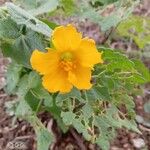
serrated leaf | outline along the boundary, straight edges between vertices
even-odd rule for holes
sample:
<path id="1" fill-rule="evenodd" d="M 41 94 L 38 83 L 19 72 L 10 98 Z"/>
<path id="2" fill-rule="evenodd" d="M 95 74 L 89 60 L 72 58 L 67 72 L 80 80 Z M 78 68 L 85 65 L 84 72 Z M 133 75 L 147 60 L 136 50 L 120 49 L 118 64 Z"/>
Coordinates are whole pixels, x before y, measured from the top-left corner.
<path id="1" fill-rule="evenodd" d="M 101 136 L 96 139 L 96 143 L 103 149 L 101 150 L 109 150 L 110 148 L 110 143 L 107 139 L 107 137 L 105 140 L 105 137 Z"/>
<path id="2" fill-rule="evenodd" d="M 109 145 L 110 140 L 112 140 L 115 136 L 115 128 L 114 128 L 106 117 L 103 117 L 99 116 L 101 117 L 96 116 L 95 119 L 95 126 L 96 126 L 98 127 L 100 131 L 100 135 L 99 136 L 96 140 L 96 142 L 101 148 L 105 150 L 105 149 L 109 149 L 110 143 Z"/>
<path id="3" fill-rule="evenodd" d="M 115 61 L 119 61 L 123 60 L 124 61 L 128 61 L 128 60 L 127 56 L 122 53 L 121 54 L 121 50 L 120 52 L 114 49 L 112 49 L 105 47 L 101 47 L 99 48 L 102 52 L 103 50 L 103 57 L 104 61 L 108 61 L 112 62 Z"/>
<path id="4" fill-rule="evenodd" d="M 51 101 L 52 101 L 52 97 L 49 93 L 49 92 L 44 89 L 41 83 L 39 85 L 32 89 L 31 90 L 31 91 L 37 98 L 46 100 Z M 48 106 L 48 105 L 47 104 L 47 106 Z"/>
<path id="5" fill-rule="evenodd" d="M 61 112 L 61 116 L 63 120 L 63 122 L 67 125 L 71 125 L 72 124 L 74 120 L 76 115 L 72 112 Z"/>
<path id="6" fill-rule="evenodd" d="M 96 100 L 110 100 L 110 97 L 109 93 L 108 88 L 104 87 L 100 87 L 99 85 L 97 86 L 95 86 L 86 92 L 87 93 L 87 97 L 89 101 Z"/>
<path id="7" fill-rule="evenodd" d="M 51 33 L 52 33 L 52 29 L 48 28 L 50 27 L 46 25 L 46 24 L 32 16 L 32 15 L 21 8 L 17 6 L 12 3 L 6 3 L 7 8 L 10 15 L 13 20 L 19 25 L 26 25 L 28 29 L 29 28 L 32 29 L 32 30 L 40 33 L 46 36 L 50 37 Z"/>
<path id="8" fill-rule="evenodd" d="M 12 62 L 9 66 L 7 70 L 6 77 L 6 85 L 7 83 L 6 87 L 6 91 L 9 93 L 13 93 L 14 91 L 15 90 L 20 78 L 22 68 L 23 67 L 19 65 L 14 62 Z"/>
<path id="9" fill-rule="evenodd" d="M 91 135 L 89 134 L 88 130 L 84 124 L 83 126 L 82 119 L 80 118 L 76 119 L 74 119 L 73 124 L 72 124 L 75 129 L 84 136 L 85 139 L 89 141 L 91 139 Z"/>
<path id="10" fill-rule="evenodd" d="M 30 90 L 29 93 L 28 91 L 24 98 L 34 113 L 35 112 L 37 111 L 37 108 L 40 102 L 40 98 L 39 100 L 36 96 L 35 98 L 35 94 L 34 96 L 33 94 Z"/>
<path id="11" fill-rule="evenodd" d="M 134 74 L 134 75 L 129 77 L 127 80 L 129 82 L 136 84 L 137 83 L 138 84 L 142 84 L 146 82 L 145 78 L 140 74 Z"/>
<path id="12" fill-rule="evenodd" d="M 33 111 L 32 113 L 32 110 L 28 104 L 23 98 L 24 97 L 19 97 L 18 100 L 19 98 L 19 103 L 16 109 L 15 114 L 17 117 L 23 117 L 23 118 L 27 116 L 32 115 Z"/>
<path id="13" fill-rule="evenodd" d="M 124 21 L 119 25 L 117 29 L 119 34 L 126 37 L 131 38 L 133 39 L 139 48 L 143 49 L 146 45 L 150 44 L 150 38 L 149 34 L 148 34 L 150 30 L 149 31 L 150 20 L 149 18 L 138 16 L 133 15 L 129 17 L 130 18 Z"/>
<path id="14" fill-rule="evenodd" d="M 105 9 L 99 11 L 96 9 L 95 9 L 89 5 L 91 3 L 81 3 L 80 7 L 77 9 L 81 10 L 76 13 L 81 16 L 79 17 L 82 18 L 86 18 L 90 20 L 95 23 L 96 23 L 100 26 L 102 31 L 106 31 L 113 27 L 117 26 L 119 23 L 120 22 L 128 17 L 132 12 L 134 8 L 139 2 L 140 1 L 133 1 L 129 2 L 127 1 L 124 3 L 117 1 L 115 7 L 117 8 L 108 15 L 107 16 L 103 16 L 103 11 L 105 11 Z"/>
<path id="15" fill-rule="evenodd" d="M 76 9 L 75 5 L 74 0 L 62 0 L 60 1 L 62 6 L 64 10 L 67 15 L 71 15 L 75 10 Z"/>
<path id="16" fill-rule="evenodd" d="M 107 66 L 108 71 L 113 71 L 117 69 L 124 70 L 128 71 L 128 70 L 133 72 L 135 70 L 134 68 L 135 64 L 123 54 L 122 53 L 111 49 L 105 48 L 101 48 L 99 49 L 103 50 L 103 55 L 104 61 L 105 61 L 109 63 Z"/>
<path id="17" fill-rule="evenodd" d="M 31 54 L 33 50 L 38 49 L 42 51 L 44 51 L 44 49 L 45 47 L 40 35 L 39 35 L 35 32 L 27 29 L 27 31 L 25 28 L 25 34 L 21 34 L 20 36 L 15 39 L 13 43 L 3 43 L 2 42 L 1 47 L 5 56 L 10 57 L 16 61 L 18 63 L 23 65 L 28 68 L 31 68 L 30 64 L 30 60 Z"/>
<path id="18" fill-rule="evenodd" d="M 48 131 L 42 123 L 37 117 L 37 116 L 34 115 L 30 116 L 32 115 L 26 117 L 26 118 L 30 123 L 33 127 L 35 131 L 37 138 L 37 150 L 48 150 L 51 143 L 53 142 L 54 138 L 53 134 Z"/>
<path id="19" fill-rule="evenodd" d="M 132 68 L 134 68 L 134 64 L 132 62 L 128 61 L 124 62 L 126 61 L 116 61 L 118 62 L 113 62 L 107 65 L 108 72 L 109 71 L 114 71 L 118 69 L 129 71 L 135 70 Z"/>
<path id="20" fill-rule="evenodd" d="M 50 12 L 55 10 L 57 7 L 59 3 L 59 1 L 57 0 L 31 0 L 33 1 L 29 0 L 15 0 L 15 3 L 21 5 L 26 11 L 27 9 L 29 13 L 35 16 L 40 15 L 44 13 Z"/>
<path id="21" fill-rule="evenodd" d="M 136 70 L 140 73 L 145 80 L 145 82 L 149 82 L 150 80 L 150 71 L 149 71 L 147 67 L 146 69 L 146 67 L 141 61 L 137 60 L 133 60 L 133 61 L 135 65 Z"/>
<path id="22" fill-rule="evenodd" d="M 32 71 L 29 73 L 28 82 L 30 85 L 29 84 L 30 88 L 34 88 L 37 87 L 40 83 L 41 80 L 40 80 L 40 77 L 38 73 L 36 73 L 35 71 Z M 31 84 L 30 83 L 31 83 Z"/>
<path id="23" fill-rule="evenodd" d="M 4 40 L 10 39 L 14 39 L 18 38 L 21 34 L 20 31 L 20 29 L 14 21 L 9 17 L 1 19 L 0 20 L 0 39 L 6 39 Z"/>
<path id="24" fill-rule="evenodd" d="M 65 123 L 62 119 L 61 116 L 61 112 L 62 112 L 60 107 L 58 107 L 55 105 L 52 106 L 46 110 L 49 111 L 53 116 L 55 120 L 56 118 L 57 123 L 61 130 L 65 133 L 68 131 L 68 125 L 67 127 Z"/>
<path id="25" fill-rule="evenodd" d="M 47 129 L 41 128 L 42 129 L 38 129 L 36 132 L 37 138 L 37 150 L 48 150 L 50 145 L 51 144 L 53 140 L 53 136 L 49 133 Z"/>
<path id="26" fill-rule="evenodd" d="M 17 116 L 25 119 L 30 122 L 30 123 L 33 127 L 36 133 L 37 139 L 37 149 L 40 150 L 45 149 L 43 150 L 48 150 L 48 149 L 50 145 L 53 141 L 53 135 L 50 133 L 49 132 L 44 126 L 38 118 L 36 117 L 28 103 L 24 99 L 20 99 L 20 101 L 15 113 Z"/>
<path id="27" fill-rule="evenodd" d="M 18 86 L 17 95 L 23 97 L 26 95 L 29 90 L 28 81 L 28 76 L 26 73 L 20 80 L 18 84 Z"/>
<path id="28" fill-rule="evenodd" d="M 58 94 L 58 96 L 56 98 L 56 102 L 59 103 L 70 98 L 75 98 L 82 102 L 84 102 L 83 97 L 82 99 L 80 91 L 74 88 L 71 90 L 72 91 L 66 94 Z"/>
<path id="29" fill-rule="evenodd" d="M 141 134 L 141 133 L 137 126 L 136 122 L 133 120 L 132 120 L 123 119 L 119 121 L 121 122 L 123 127 L 128 128 L 126 129 L 131 130 L 140 134 Z"/>
<path id="30" fill-rule="evenodd" d="M 124 99 L 123 100 L 129 112 L 129 108 L 130 109 L 135 107 L 135 103 L 134 102 L 133 97 L 130 96 L 126 94 L 124 94 Z"/>
<path id="31" fill-rule="evenodd" d="M 40 78 L 39 75 L 34 72 L 30 72 L 29 74 L 25 74 L 20 80 L 18 84 L 18 89 L 17 94 L 20 96 L 24 97 L 30 89 L 32 89 L 36 87 L 37 87 L 40 82 Z"/>
<path id="32" fill-rule="evenodd" d="M 86 103 L 82 108 L 84 118 L 88 119 L 93 115 L 93 111 L 90 104 Z"/>

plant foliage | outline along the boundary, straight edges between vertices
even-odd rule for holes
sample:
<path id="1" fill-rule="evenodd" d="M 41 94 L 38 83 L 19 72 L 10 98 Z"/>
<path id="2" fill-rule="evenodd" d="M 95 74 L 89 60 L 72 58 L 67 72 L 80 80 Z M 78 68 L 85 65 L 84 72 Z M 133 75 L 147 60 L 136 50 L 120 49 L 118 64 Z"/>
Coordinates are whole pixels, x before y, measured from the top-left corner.
<path id="1" fill-rule="evenodd" d="M 10 94 L 15 94 L 18 96 L 17 101 L 17 105 L 14 113 L 18 117 L 20 117 L 30 122 L 34 129 L 37 136 L 37 144 L 38 150 L 48 150 L 49 145 L 53 142 L 54 138 L 53 134 L 49 132 L 37 116 L 38 112 L 42 111 L 46 111 L 50 112 L 63 132 L 67 132 L 72 125 L 77 131 L 83 135 L 85 139 L 100 146 L 104 150 L 108 150 L 110 145 L 109 142 L 116 136 L 116 129 L 124 127 L 130 130 L 140 133 L 135 122 L 135 115 L 133 97 L 140 88 L 139 86 L 150 81 L 150 75 L 149 70 L 145 67 L 143 63 L 138 60 L 130 59 L 124 54 L 121 51 L 104 47 L 100 47 L 99 50 L 103 52 L 104 65 L 96 65 L 92 78 L 93 86 L 90 90 L 84 90 L 80 91 L 74 88 L 69 94 L 62 94 L 58 93 L 52 94 L 45 90 L 42 85 L 41 76 L 31 69 L 30 63 L 29 61 L 33 50 L 38 49 L 44 51 L 44 47 L 50 46 L 47 40 L 56 24 L 47 20 L 41 21 L 33 16 L 56 10 L 57 5 L 65 7 L 65 11 L 73 13 L 72 11 L 73 7 L 68 7 L 66 2 L 62 0 L 60 4 L 58 1 L 37 1 L 22 1 L 16 1 L 16 3 L 21 5 L 24 9 L 28 10 L 28 12 L 17 6 L 11 3 L 6 3 L 6 8 L 2 7 L 0 13 L 0 38 L 1 40 L 0 45 L 4 55 L 11 58 L 12 62 L 9 66 L 6 73 L 7 82 L 6 91 Z M 99 24 L 103 30 L 109 30 L 112 26 L 114 27 L 121 21 L 128 16 L 128 15 L 132 10 L 135 4 L 128 1 L 122 4 L 120 1 L 109 1 L 95 0 L 80 6 L 83 9 L 83 13 L 79 12 L 83 18 L 87 18 Z M 103 8 L 108 4 L 112 3 L 116 5 L 117 11 L 106 17 L 102 16 L 96 11 L 97 7 L 95 5 L 98 1 L 98 7 Z M 123 27 L 133 24 L 130 22 L 125 25 L 120 26 L 119 29 L 123 35 L 128 36 L 127 29 Z M 140 24 L 136 28 L 141 34 Z M 149 105 L 144 108 L 149 112 Z M 125 108 L 126 112 L 122 112 L 122 107 Z M 74 2 L 68 0 L 71 5 Z M 136 20 L 136 22 L 140 22 L 140 20 Z M 123 14 L 120 18 L 120 13 Z M 143 46 L 143 41 L 141 46 Z"/>

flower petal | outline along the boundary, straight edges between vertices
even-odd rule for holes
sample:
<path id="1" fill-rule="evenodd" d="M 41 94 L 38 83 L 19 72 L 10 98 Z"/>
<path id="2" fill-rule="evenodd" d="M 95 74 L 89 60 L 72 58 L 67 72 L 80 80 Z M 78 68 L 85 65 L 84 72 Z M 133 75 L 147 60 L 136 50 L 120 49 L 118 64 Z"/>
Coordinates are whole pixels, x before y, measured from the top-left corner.
<path id="1" fill-rule="evenodd" d="M 78 49 L 76 52 L 76 56 L 78 60 L 78 61 L 82 66 L 87 67 L 91 67 L 92 69 L 93 65 L 94 65 L 98 63 L 103 63 L 103 61 L 101 57 L 101 53 L 99 52 L 98 51 L 95 44 L 94 40 L 86 38 L 82 39 L 82 40 Z"/>
<path id="2" fill-rule="evenodd" d="M 71 91 L 72 87 L 73 87 L 71 83 L 69 82 L 67 78 L 68 76 L 67 72 L 64 71 L 59 68 L 57 68 L 54 72 L 50 74 L 44 75 L 42 79 L 43 79 L 43 82 L 42 83 L 45 88 L 46 89 L 50 92 L 55 93 L 53 92 L 58 92 L 58 91 L 62 93 L 65 93 Z"/>
<path id="3" fill-rule="evenodd" d="M 70 25 L 65 26 L 61 26 L 56 28 L 55 29 L 52 36 L 52 41 L 54 45 L 55 48 L 60 51 L 75 50 L 79 45 L 81 41 L 82 36 L 81 33 L 78 33 L 75 27 L 69 24 Z"/>
<path id="4" fill-rule="evenodd" d="M 92 85 L 90 82 L 91 78 L 91 68 L 87 68 L 80 66 L 79 66 L 74 70 L 69 72 L 68 79 L 73 85 L 79 89 L 90 89 Z"/>
<path id="5" fill-rule="evenodd" d="M 39 72 L 39 73 L 43 75 L 49 73 L 56 68 L 57 68 L 59 60 L 59 57 L 56 51 L 52 49 L 50 49 L 49 47 L 48 52 L 41 52 L 37 50 L 34 50 L 33 52 L 30 60 L 32 68 Z"/>

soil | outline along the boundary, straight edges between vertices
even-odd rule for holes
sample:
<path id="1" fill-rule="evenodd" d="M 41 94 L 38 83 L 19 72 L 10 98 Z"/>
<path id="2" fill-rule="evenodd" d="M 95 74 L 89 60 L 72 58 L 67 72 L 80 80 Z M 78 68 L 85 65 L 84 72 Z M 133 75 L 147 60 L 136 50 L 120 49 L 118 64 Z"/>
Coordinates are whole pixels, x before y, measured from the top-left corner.
<path id="1" fill-rule="evenodd" d="M 0 150 L 9 150 L 8 147 L 9 142 L 20 141 L 24 142 L 27 150 L 36 150 L 36 137 L 33 128 L 25 121 L 15 118 L 14 116 L 7 113 L 5 105 L 7 101 L 13 101 L 15 96 L 11 96 L 6 94 L 3 89 L 6 83 L 5 78 L 5 74 L 7 66 L 9 63 L 9 59 L 4 58 L 0 53 Z M 51 128 L 52 132 L 54 133 L 56 138 L 55 142 L 50 149 L 57 150 L 100 150 L 97 146 L 90 143 L 86 142 L 80 134 L 78 134 L 72 127 L 66 134 L 62 134 L 56 124 L 55 120 L 46 112 L 43 112 L 38 115 L 47 128 Z M 118 133 L 117 136 L 111 144 L 111 150 L 150 150 L 150 128 L 141 122 L 141 123 L 137 120 L 138 127 L 141 132 L 141 135 L 125 129 L 118 129 Z M 150 99 L 150 94 L 146 92 L 150 89 L 150 85 L 149 84 L 144 87 L 144 91 L 145 91 L 144 95 L 135 97 L 134 101 L 136 105 L 135 111 L 136 110 L 137 115 L 141 116 L 147 120 L 149 118 L 149 114 L 146 114 L 143 109 L 144 104 Z M 84 27 L 84 32 L 89 33 L 90 37 L 93 37 L 99 44 L 100 35 L 96 34 L 99 29 L 90 23 L 85 25 L 81 23 L 79 27 L 82 31 Z M 146 3 L 150 0 L 144 0 L 144 4 L 140 4 L 134 11 L 137 15 L 150 16 L 149 6 L 148 8 L 149 3 Z M 115 47 L 123 49 L 129 49 L 129 43 L 124 43 L 120 40 L 115 40 L 111 43 L 110 47 Z M 146 62 L 146 64 L 149 68 L 150 64 L 150 61 Z M 0 0 L 0 5 L 4 3 L 4 0 Z M 133 42 L 130 46 L 136 47 Z"/>

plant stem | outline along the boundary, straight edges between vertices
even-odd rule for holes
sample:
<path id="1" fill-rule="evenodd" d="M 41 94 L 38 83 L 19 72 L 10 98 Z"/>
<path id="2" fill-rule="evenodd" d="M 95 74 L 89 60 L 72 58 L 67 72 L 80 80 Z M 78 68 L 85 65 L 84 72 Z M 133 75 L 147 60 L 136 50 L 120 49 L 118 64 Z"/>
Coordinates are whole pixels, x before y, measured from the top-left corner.
<path id="1" fill-rule="evenodd" d="M 36 109 L 36 114 L 37 114 L 43 101 L 43 99 L 40 99 L 40 100 Z"/>

